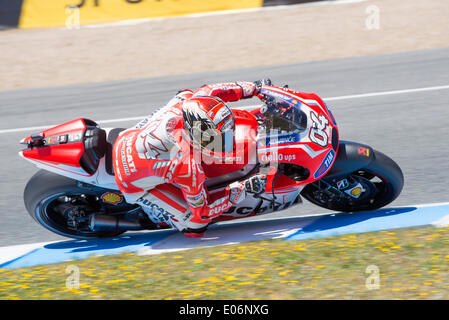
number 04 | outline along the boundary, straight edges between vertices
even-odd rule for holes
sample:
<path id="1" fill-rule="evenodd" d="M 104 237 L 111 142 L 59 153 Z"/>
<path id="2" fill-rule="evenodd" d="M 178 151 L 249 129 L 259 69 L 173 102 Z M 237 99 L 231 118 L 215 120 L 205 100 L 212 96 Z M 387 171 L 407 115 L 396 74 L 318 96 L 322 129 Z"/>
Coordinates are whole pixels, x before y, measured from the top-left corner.
<path id="1" fill-rule="evenodd" d="M 312 128 L 311 129 L 309 135 L 310 140 L 316 144 L 322 147 L 326 147 L 328 144 L 328 136 L 325 131 L 329 123 L 328 119 L 323 115 L 321 115 L 317 116 L 314 112 L 311 112 L 311 118 L 313 122 Z"/>

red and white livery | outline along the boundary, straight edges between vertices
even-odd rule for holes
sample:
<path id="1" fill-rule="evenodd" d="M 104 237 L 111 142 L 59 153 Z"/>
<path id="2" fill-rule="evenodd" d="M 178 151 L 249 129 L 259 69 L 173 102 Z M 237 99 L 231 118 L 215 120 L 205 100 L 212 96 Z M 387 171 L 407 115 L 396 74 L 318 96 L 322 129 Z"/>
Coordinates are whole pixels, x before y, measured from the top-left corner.
<path id="1" fill-rule="evenodd" d="M 334 210 L 355 211 L 379 207 L 394 200 L 401 192 L 403 181 L 402 172 L 392 160 L 368 146 L 339 140 L 337 123 L 323 100 L 316 95 L 256 82 L 237 82 L 206 85 L 194 91 L 182 90 L 168 104 L 129 129 L 114 128 L 102 129 L 93 120 L 77 119 L 33 135 L 22 140 L 26 147 L 20 155 L 42 169 L 29 182 L 25 191 L 25 204 L 31 215 L 46 228 L 63 235 L 76 238 L 90 238 L 114 235 L 128 230 L 151 229 L 174 227 L 184 232 L 186 236 L 201 236 L 208 225 L 219 221 L 247 217 L 285 209 L 301 202 L 300 194 L 317 205 Z M 192 145 L 193 136 L 186 133 L 185 123 L 186 113 L 191 110 L 202 113 L 202 118 L 210 122 L 216 133 L 225 137 L 224 149 L 199 150 Z M 264 104 L 230 109 L 225 104 L 257 96 Z M 250 186 L 261 182 L 253 177 L 264 177 L 263 189 L 256 192 Z M 232 127 L 232 138 L 226 135 Z M 376 178 L 382 182 L 370 182 Z"/>

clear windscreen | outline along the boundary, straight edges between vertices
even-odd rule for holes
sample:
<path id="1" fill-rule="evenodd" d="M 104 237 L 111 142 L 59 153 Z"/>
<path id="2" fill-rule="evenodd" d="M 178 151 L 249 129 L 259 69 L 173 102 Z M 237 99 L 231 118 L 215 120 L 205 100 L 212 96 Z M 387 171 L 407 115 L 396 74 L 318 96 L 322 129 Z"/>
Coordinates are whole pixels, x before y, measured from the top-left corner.
<path id="1" fill-rule="evenodd" d="M 307 126 L 307 115 L 301 109 L 299 105 L 295 105 L 294 103 L 290 103 L 280 98 L 274 98 L 273 100 L 267 103 L 267 111 L 264 115 L 266 118 L 265 123 L 267 131 L 272 130 L 278 130 L 282 133 L 291 132 L 300 132 L 306 130 Z"/>

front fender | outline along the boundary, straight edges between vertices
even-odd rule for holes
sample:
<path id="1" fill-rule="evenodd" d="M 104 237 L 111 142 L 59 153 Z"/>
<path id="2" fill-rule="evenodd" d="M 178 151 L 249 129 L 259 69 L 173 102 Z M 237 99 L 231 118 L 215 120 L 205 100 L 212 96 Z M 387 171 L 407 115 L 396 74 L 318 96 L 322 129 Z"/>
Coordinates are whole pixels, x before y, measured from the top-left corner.
<path id="1" fill-rule="evenodd" d="M 357 170 L 365 167 L 373 161 L 375 160 L 375 155 L 374 151 L 370 146 L 354 142 L 341 140 L 339 143 L 339 147 L 336 160 L 333 165 L 329 171 L 323 178 L 328 179 L 335 179 L 342 178 Z"/>

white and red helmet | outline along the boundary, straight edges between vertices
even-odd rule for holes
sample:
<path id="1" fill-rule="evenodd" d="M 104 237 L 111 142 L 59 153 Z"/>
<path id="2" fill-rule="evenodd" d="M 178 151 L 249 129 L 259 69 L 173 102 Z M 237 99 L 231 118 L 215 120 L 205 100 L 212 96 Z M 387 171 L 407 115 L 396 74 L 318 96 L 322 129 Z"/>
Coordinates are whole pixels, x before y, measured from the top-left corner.
<path id="1" fill-rule="evenodd" d="M 234 148 L 235 116 L 229 107 L 219 98 L 210 96 L 200 96 L 188 99 L 184 102 L 182 107 L 184 122 L 184 128 L 186 129 L 193 144 L 203 150 L 205 149 L 214 153 L 228 153 L 233 152 Z"/>

